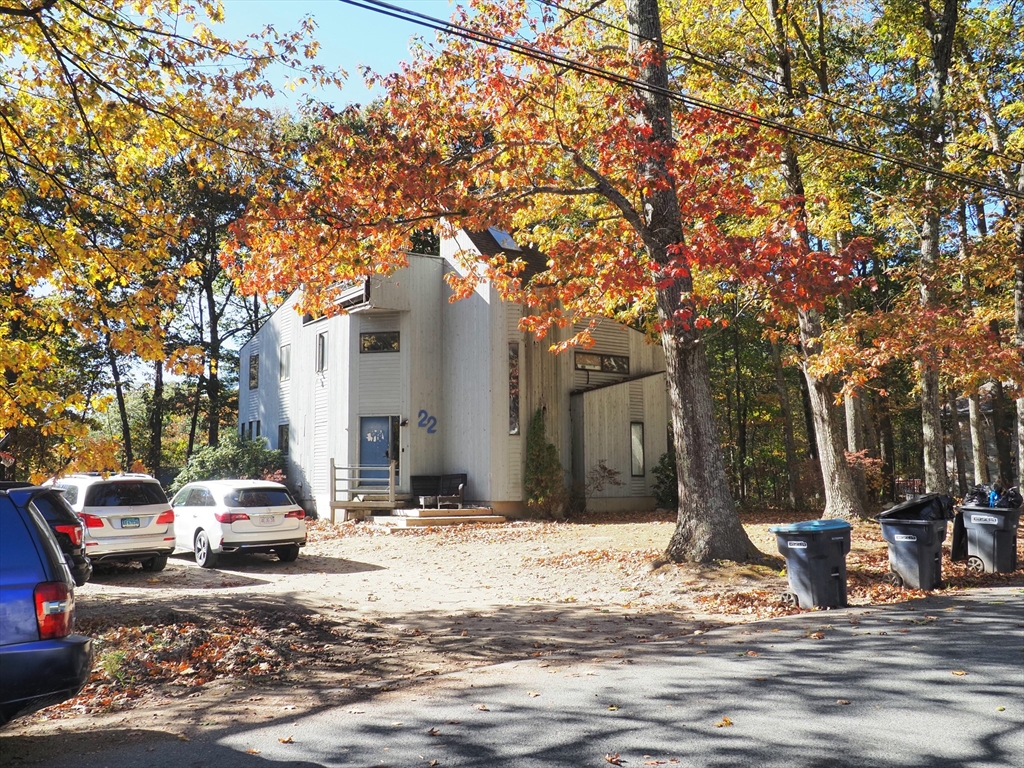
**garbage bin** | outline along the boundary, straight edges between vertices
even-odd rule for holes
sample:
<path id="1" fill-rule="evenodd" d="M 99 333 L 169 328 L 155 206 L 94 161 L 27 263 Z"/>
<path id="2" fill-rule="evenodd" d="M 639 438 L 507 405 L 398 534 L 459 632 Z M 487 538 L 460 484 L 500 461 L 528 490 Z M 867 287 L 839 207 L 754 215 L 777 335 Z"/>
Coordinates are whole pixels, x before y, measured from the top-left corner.
<path id="1" fill-rule="evenodd" d="M 880 523 L 883 536 L 887 543 L 891 573 L 889 579 L 892 583 L 912 589 L 930 590 L 941 586 L 942 544 L 946 536 L 947 522 L 952 516 L 953 500 L 949 497 L 936 494 L 929 494 L 895 506 L 877 515 L 875 519 Z"/>
<path id="2" fill-rule="evenodd" d="M 1013 572 L 1017 566 L 1017 529 L 1022 508 L 1005 508 L 962 505 L 960 509 L 967 536 L 968 569 L 977 573 L 992 572 Z"/>
<path id="3" fill-rule="evenodd" d="M 813 520 L 768 528 L 776 535 L 779 552 L 786 558 L 789 583 L 791 592 L 783 594 L 783 598 L 803 608 L 818 607 L 839 607 L 847 605 L 846 557 L 851 545 L 851 526 L 843 520 Z"/>

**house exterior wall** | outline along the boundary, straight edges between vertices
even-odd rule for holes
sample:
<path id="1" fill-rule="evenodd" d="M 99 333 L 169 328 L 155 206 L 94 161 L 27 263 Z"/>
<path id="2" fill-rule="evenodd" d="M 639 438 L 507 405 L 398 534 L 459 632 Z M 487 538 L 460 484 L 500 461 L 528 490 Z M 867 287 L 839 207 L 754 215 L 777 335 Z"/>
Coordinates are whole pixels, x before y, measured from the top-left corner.
<path id="1" fill-rule="evenodd" d="M 555 445 L 567 475 L 582 483 L 600 459 L 621 473 L 623 484 L 593 495 L 592 502 L 646 506 L 651 495 L 650 467 L 664 451 L 668 414 L 663 375 L 643 378 L 644 374 L 664 370 L 662 351 L 637 331 L 603 319 L 592 330 L 594 345 L 583 352 L 629 357 L 629 374 L 579 370 L 574 363 L 577 350 L 555 355 L 549 349 L 581 328 L 554 329 L 541 341 L 519 331 L 522 307 L 502 301 L 493 287 L 481 282 L 470 297 L 452 303 L 444 273 L 465 270 L 454 254 L 472 243 L 444 239 L 440 257 L 410 255 L 408 267 L 390 276 L 370 278 L 369 301 L 352 307 L 350 312 L 306 323 L 294 310 L 299 295 L 291 295 L 241 351 L 240 430 L 257 419 L 270 446 L 277 447 L 279 425 L 289 425 L 288 479 L 306 507 L 328 514 L 331 458 L 339 466 L 360 464 L 360 417 L 393 416 L 400 420 L 398 493 L 409 493 L 411 474 L 467 473 L 466 501 L 491 504 L 497 511 L 513 515 L 524 510 L 523 484 L 526 438 L 532 416 L 539 409 L 544 415 L 547 439 Z M 630 420 L 645 424 L 645 476 L 630 478 Z M 360 332 L 399 331 L 400 352 L 360 352 Z M 518 344 L 519 384 L 519 434 L 510 429 L 510 344 Z M 260 354 L 260 387 L 247 390 L 248 355 Z M 327 370 L 317 371 L 317 337 L 326 331 L 328 340 Z M 291 375 L 283 381 L 279 376 L 281 345 L 291 346 Z M 599 386 L 579 396 L 571 393 Z"/>

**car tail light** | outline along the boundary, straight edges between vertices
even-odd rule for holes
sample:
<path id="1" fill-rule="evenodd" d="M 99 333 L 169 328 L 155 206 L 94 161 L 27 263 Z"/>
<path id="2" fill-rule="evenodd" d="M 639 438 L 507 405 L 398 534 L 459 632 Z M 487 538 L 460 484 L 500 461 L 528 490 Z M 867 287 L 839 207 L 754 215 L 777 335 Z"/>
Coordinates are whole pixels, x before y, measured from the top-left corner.
<path id="1" fill-rule="evenodd" d="M 300 520 L 305 518 L 305 511 L 300 509 L 301 510 L 291 511 L 285 514 L 285 518 L 295 518 Z"/>
<path id="2" fill-rule="evenodd" d="M 174 520 L 174 514 L 173 510 L 167 510 L 162 513 L 158 516 L 156 520 L 156 524 L 160 525 L 167 524 L 173 524 Z"/>
<path id="3" fill-rule="evenodd" d="M 55 525 L 55 530 L 68 536 L 72 543 L 76 547 L 81 545 L 83 536 L 81 524 Z"/>
<path id="4" fill-rule="evenodd" d="M 51 639 L 64 637 L 72 633 L 74 604 L 73 594 L 67 585 L 62 582 L 42 582 L 35 587 L 34 596 L 40 639 Z"/>
<path id="5" fill-rule="evenodd" d="M 238 521 L 245 521 L 250 519 L 248 514 L 239 512 L 218 512 L 214 514 L 216 520 L 221 523 L 232 523 Z"/>
<path id="6" fill-rule="evenodd" d="M 89 514 L 82 514 L 81 517 L 87 528 L 103 528 L 103 521 L 101 517 Z"/>

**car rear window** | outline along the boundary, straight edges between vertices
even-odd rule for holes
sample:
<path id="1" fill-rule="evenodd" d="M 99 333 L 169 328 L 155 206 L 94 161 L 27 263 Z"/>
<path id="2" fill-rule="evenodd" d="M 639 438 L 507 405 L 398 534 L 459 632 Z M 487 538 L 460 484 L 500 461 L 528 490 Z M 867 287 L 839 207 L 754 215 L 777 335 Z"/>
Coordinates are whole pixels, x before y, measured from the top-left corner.
<path id="1" fill-rule="evenodd" d="M 49 524 L 77 523 L 77 517 L 61 495 L 54 493 L 44 493 L 33 497 L 32 503 Z"/>
<path id="2" fill-rule="evenodd" d="M 154 482 L 142 482 L 121 481 L 117 482 L 97 483 L 87 489 L 85 499 L 85 506 L 126 506 L 160 504 L 168 504 L 167 498 L 160 486 Z"/>
<path id="3" fill-rule="evenodd" d="M 294 505 L 292 498 L 285 489 L 269 488 L 254 488 L 235 491 L 228 495 L 226 501 L 229 506 L 242 507 L 288 506 Z"/>
<path id="4" fill-rule="evenodd" d="M 79 493 L 79 488 L 75 485 L 64 485 L 59 483 L 54 485 L 55 489 L 62 491 L 65 499 L 70 505 L 74 505 L 78 501 Z"/>
<path id="5" fill-rule="evenodd" d="M 31 533 L 27 527 L 28 519 L 22 517 L 11 501 L 6 498 L 0 498 L 0 571 L 11 576 L 3 580 L 11 584 L 39 573 L 41 568 L 40 557 Z"/>

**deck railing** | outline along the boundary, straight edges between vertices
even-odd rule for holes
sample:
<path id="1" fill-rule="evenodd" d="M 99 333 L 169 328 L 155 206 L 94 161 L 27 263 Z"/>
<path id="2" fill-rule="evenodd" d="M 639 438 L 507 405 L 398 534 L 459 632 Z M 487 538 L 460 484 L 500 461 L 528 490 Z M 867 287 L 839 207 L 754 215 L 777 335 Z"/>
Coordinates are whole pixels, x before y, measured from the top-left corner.
<path id="1" fill-rule="evenodd" d="M 330 461 L 330 515 L 332 523 L 336 522 L 336 510 L 386 509 L 391 510 L 396 509 L 396 484 L 397 478 L 396 463 L 392 460 L 386 468 L 379 466 L 338 466 L 333 458 Z M 381 474 L 386 469 L 386 477 Z"/>

